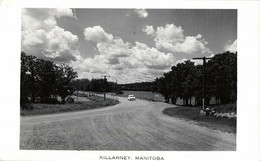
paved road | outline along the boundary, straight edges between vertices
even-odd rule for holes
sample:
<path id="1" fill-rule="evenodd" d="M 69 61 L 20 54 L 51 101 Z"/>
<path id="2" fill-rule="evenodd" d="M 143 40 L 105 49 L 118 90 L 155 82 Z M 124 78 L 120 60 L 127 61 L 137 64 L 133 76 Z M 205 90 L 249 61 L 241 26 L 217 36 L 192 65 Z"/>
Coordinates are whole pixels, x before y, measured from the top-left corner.
<path id="1" fill-rule="evenodd" d="M 52 149 L 71 150 L 161 150 L 165 151 L 174 150 L 196 151 L 207 150 L 235 150 L 236 146 L 236 138 L 234 134 L 229 134 L 203 127 L 198 126 L 190 122 L 167 116 L 162 114 L 162 110 L 167 107 L 171 107 L 173 105 L 157 102 L 149 102 L 140 100 L 129 102 L 124 98 L 120 98 L 121 103 L 114 106 L 99 109 L 66 113 L 37 116 L 33 116 L 21 117 L 20 134 L 20 149 L 35 149 L 48 150 Z"/>

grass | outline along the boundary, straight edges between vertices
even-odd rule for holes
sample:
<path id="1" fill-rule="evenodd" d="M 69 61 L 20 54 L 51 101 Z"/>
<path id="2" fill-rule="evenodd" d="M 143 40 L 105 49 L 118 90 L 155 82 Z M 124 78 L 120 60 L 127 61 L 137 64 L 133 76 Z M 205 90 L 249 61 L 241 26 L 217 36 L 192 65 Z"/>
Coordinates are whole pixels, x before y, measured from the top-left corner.
<path id="1" fill-rule="evenodd" d="M 39 115 L 57 113 L 73 111 L 86 110 L 100 108 L 108 106 L 111 106 L 119 103 L 119 101 L 118 100 L 106 99 L 106 101 L 104 101 L 103 97 L 96 96 L 92 96 L 87 98 L 91 100 L 90 101 L 84 102 L 67 103 L 63 104 L 39 104 L 41 103 L 30 104 L 31 107 L 32 105 L 32 109 L 30 110 L 20 110 L 20 115 L 22 116 L 35 115 Z"/>
<path id="2" fill-rule="evenodd" d="M 235 104 L 225 104 L 227 105 L 223 105 L 215 106 L 216 112 L 221 113 L 228 113 L 232 112 L 236 113 L 236 111 L 237 107 L 236 109 L 237 105 Z"/>
<path id="3" fill-rule="evenodd" d="M 221 118 L 217 117 L 201 115 L 200 113 L 201 107 L 185 107 L 179 106 L 177 107 L 164 109 L 163 113 L 170 116 L 175 117 L 176 117 L 187 120 L 191 120 L 195 121 L 196 124 L 201 126 L 205 126 L 212 129 L 219 130 L 230 133 L 236 133 L 236 119 Z M 219 110 L 219 111 L 225 109 L 226 113 L 229 107 L 230 108 L 231 105 L 226 105 L 224 108 L 223 105 L 220 107 L 214 107 Z M 232 104 L 232 110 L 234 107 L 233 106 Z"/>

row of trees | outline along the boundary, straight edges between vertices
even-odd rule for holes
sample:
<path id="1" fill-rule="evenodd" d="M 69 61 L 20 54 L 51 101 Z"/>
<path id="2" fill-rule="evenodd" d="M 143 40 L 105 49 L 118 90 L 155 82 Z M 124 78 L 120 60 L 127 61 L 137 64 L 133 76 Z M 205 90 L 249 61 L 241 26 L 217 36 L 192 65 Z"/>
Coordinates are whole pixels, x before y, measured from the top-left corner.
<path id="1" fill-rule="evenodd" d="M 21 105 L 25 104 L 29 102 L 38 102 L 49 103 L 56 99 L 59 95 L 64 103 L 66 97 L 73 92 L 72 80 L 77 77 L 77 72 L 73 71 L 72 67 L 64 64 L 58 65 L 52 62 L 47 60 L 39 59 L 35 56 L 27 55 L 23 52 L 21 52 L 21 79 L 20 83 L 21 91 L 20 89 L 21 95 L 20 93 L 21 98 L 20 99 Z"/>
<path id="2" fill-rule="evenodd" d="M 90 79 L 92 80 L 86 79 L 77 79 L 72 82 L 74 90 L 90 91 L 95 92 L 113 92 L 118 93 L 120 90 L 120 88 L 118 84 L 114 82 L 108 82 L 107 79 Z"/>
<path id="3" fill-rule="evenodd" d="M 172 67 L 172 70 L 166 73 L 161 77 L 155 79 L 153 87 L 153 92 L 158 92 L 162 94 L 165 98 L 166 102 L 170 101 L 175 104 L 178 97 L 183 98 L 185 105 L 191 104 L 192 97 L 195 97 L 195 105 L 200 105 L 203 95 L 203 65 L 194 65 L 194 63 L 189 60 Z M 218 104 L 224 104 L 228 103 L 235 102 L 237 98 L 237 54 L 226 52 L 225 53 L 216 55 L 210 60 L 206 63 L 205 74 L 205 92 L 206 94 L 205 103 L 208 104 L 211 97 L 215 97 Z"/>
<path id="4" fill-rule="evenodd" d="M 137 91 L 152 91 L 153 82 L 137 82 L 139 83 L 124 84 L 120 85 L 120 86 L 122 90 Z"/>
<path id="5" fill-rule="evenodd" d="M 118 84 L 115 82 L 108 82 L 107 79 L 103 79 L 99 78 L 101 79 L 90 79 L 92 80 L 86 79 L 76 79 L 72 82 L 74 90 L 90 91 L 95 92 L 110 92 L 119 93 L 125 90 L 134 91 L 152 91 L 154 83 L 152 82 L 142 82 L 126 84 Z"/>

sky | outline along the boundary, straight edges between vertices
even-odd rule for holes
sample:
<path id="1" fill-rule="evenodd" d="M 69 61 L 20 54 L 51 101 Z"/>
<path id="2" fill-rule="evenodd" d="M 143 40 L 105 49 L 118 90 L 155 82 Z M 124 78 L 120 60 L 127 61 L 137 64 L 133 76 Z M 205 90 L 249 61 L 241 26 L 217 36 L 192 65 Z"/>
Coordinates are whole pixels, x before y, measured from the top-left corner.
<path id="1" fill-rule="evenodd" d="M 44 9 L 38 8 L 26 8 L 22 10 L 21 47 L 24 52 L 28 55 L 33 55 L 39 58 L 53 61 L 58 64 L 65 63 L 71 66 L 78 74 L 78 78 L 102 78 L 102 76 L 109 76 L 108 81 L 116 81 L 120 84 L 147 81 L 152 81 L 157 77 L 162 76 L 164 72 L 168 72 L 172 66 L 195 57 L 211 57 L 217 54 L 227 51 L 236 52 L 237 48 L 237 10 L 209 9 L 103 9 L 86 9 L 52 8 Z M 199 60 L 193 61 L 197 64 L 202 63 Z"/>

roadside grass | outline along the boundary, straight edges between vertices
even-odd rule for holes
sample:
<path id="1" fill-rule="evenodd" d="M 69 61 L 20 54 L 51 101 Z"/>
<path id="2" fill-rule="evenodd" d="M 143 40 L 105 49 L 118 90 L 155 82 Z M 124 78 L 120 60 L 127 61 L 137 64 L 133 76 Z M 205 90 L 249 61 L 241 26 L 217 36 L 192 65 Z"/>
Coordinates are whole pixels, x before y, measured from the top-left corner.
<path id="1" fill-rule="evenodd" d="M 82 102 L 78 102 L 61 104 L 44 104 L 38 103 L 30 104 L 30 106 L 32 106 L 31 110 L 21 109 L 20 110 L 20 114 L 21 116 L 38 115 L 48 114 L 65 112 L 74 111 L 84 110 L 95 109 L 110 106 L 120 103 L 119 102 L 118 100 L 107 99 L 104 101 L 103 97 L 97 96 L 91 96 L 87 98 L 91 101 Z"/>
<path id="2" fill-rule="evenodd" d="M 220 130 L 224 132 L 232 133 L 236 133 L 236 119 L 226 118 L 222 118 L 218 117 L 201 115 L 200 113 L 201 107 L 189 107 L 179 106 L 177 107 L 167 108 L 163 110 L 163 114 L 165 114 L 169 116 L 174 117 L 180 118 L 188 121 L 191 120 L 195 122 L 195 124 L 217 130 Z M 232 105 L 232 108 L 230 104 L 225 106 L 223 104 L 220 108 L 216 107 L 217 112 L 225 111 L 226 112 L 234 112 L 234 106 L 236 105 Z M 233 109 L 230 111 L 228 111 L 228 109 Z"/>
<path id="3" fill-rule="evenodd" d="M 216 110 L 216 112 L 221 113 L 228 113 L 232 112 L 237 113 L 237 107 L 236 109 L 237 105 L 235 104 L 228 104 L 224 105 L 214 106 L 214 107 Z"/>

